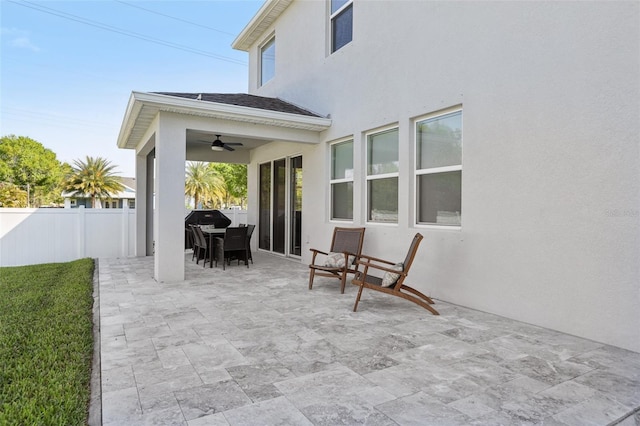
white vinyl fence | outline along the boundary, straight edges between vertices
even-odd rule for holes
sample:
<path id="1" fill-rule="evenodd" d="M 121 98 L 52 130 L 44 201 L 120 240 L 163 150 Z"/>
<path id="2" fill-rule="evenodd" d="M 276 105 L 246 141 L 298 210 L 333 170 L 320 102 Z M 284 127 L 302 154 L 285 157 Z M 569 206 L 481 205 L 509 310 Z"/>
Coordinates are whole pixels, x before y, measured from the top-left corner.
<path id="1" fill-rule="evenodd" d="M 47 263 L 65 262 L 87 257 L 96 258 L 103 257 L 124 257 L 135 256 L 135 210 L 127 208 L 121 209 L 88 209 L 81 208 L 53 209 L 0 208 L 0 266 L 14 266 Z M 232 226 L 246 222 L 246 210 L 222 210 L 232 221 Z"/>

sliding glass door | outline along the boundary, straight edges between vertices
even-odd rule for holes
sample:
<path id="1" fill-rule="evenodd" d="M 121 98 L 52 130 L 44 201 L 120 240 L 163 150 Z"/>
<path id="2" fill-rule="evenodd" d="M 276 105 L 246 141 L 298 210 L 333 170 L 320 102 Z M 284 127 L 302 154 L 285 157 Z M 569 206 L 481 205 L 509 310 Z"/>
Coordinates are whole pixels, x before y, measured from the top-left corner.
<path id="1" fill-rule="evenodd" d="M 270 162 L 261 164 L 259 172 L 259 185 L 260 189 L 259 202 L 259 248 L 265 250 L 288 256 L 300 256 L 302 241 L 301 233 L 302 227 L 302 156 L 297 156 L 278 159 Z"/>
<path id="2" fill-rule="evenodd" d="M 273 238 L 272 251 L 285 255 L 286 207 L 286 159 L 281 159 L 273 162 Z"/>
<path id="3" fill-rule="evenodd" d="M 259 213 L 258 230 L 259 237 L 258 248 L 271 251 L 271 168 L 272 170 L 271 163 L 265 163 L 260 165 L 259 169 L 259 186 L 260 190 L 259 199 Z"/>
<path id="4" fill-rule="evenodd" d="M 290 202 L 289 206 L 290 214 L 290 229 L 289 240 L 290 244 L 289 249 L 290 254 L 297 256 L 301 256 L 301 247 L 302 239 L 301 235 L 302 223 L 302 157 L 298 156 L 290 159 Z"/>

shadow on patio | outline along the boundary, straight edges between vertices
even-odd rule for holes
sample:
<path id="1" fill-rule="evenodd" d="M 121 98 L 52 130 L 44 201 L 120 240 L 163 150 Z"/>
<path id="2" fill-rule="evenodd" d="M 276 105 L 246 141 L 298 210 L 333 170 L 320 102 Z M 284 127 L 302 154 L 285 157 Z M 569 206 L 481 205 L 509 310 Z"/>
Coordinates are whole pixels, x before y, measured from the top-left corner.
<path id="1" fill-rule="evenodd" d="M 351 312 L 357 288 L 349 284 L 343 296 L 336 280 L 317 278 L 312 292 L 308 290 L 308 266 L 262 253 L 254 253 L 255 263 L 248 269 L 242 266 L 208 269 L 192 262 L 187 254 L 185 282 L 157 284 L 152 278 L 153 258 L 99 259 L 101 336 L 102 408 L 103 425 L 151 424 L 156 425 L 271 425 L 275 424 L 468 425 L 472 424 L 635 425 L 640 421 L 640 354 L 437 301 L 436 307 L 442 315 L 435 316 L 407 301 L 365 291 L 357 313 Z"/>

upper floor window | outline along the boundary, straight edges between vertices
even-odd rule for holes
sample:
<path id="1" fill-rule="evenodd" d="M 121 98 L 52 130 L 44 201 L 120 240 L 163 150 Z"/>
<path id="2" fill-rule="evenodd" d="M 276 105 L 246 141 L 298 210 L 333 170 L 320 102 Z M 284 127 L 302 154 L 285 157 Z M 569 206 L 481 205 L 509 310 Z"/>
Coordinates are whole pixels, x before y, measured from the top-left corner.
<path id="1" fill-rule="evenodd" d="M 331 219 L 340 220 L 353 220 L 353 185 L 354 181 L 353 166 L 353 140 L 349 140 L 331 144 L 331 178 L 330 182 L 331 190 Z"/>
<path id="2" fill-rule="evenodd" d="M 462 167 L 462 110 L 458 109 L 453 111 L 429 117 L 416 122 L 416 193 L 417 223 L 422 224 L 453 226 L 461 226 L 461 189 Z"/>
<path id="3" fill-rule="evenodd" d="M 398 176 L 399 166 L 398 143 L 398 127 L 367 135 L 367 199 L 368 203 L 367 222 L 398 223 Z"/>
<path id="4" fill-rule="evenodd" d="M 330 0 L 331 6 L 331 13 L 330 17 L 331 23 L 331 51 L 332 53 L 338 50 L 345 45 L 352 41 L 353 23 L 353 0 Z"/>
<path id="5" fill-rule="evenodd" d="M 260 71 L 260 85 L 264 84 L 274 77 L 275 73 L 275 52 L 276 46 L 275 41 L 275 37 L 273 37 L 262 46 L 260 50 L 260 62 L 261 66 Z"/>

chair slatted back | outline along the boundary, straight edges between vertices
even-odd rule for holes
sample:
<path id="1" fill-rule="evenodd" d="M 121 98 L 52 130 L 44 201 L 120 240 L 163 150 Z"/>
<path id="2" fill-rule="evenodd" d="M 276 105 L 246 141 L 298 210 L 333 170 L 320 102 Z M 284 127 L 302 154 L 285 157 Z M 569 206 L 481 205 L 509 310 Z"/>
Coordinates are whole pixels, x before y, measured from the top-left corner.
<path id="1" fill-rule="evenodd" d="M 417 252 L 419 245 L 423 238 L 423 235 L 417 232 L 413 239 L 404 262 L 404 271 L 406 272 L 409 270 Z"/>
<path id="2" fill-rule="evenodd" d="M 199 247 L 206 248 L 207 246 L 207 239 L 204 234 L 202 230 L 199 226 L 193 226 L 192 229 L 193 229 L 196 240 Z"/>
<path id="3" fill-rule="evenodd" d="M 365 228 L 353 228 L 335 227 L 330 251 L 335 253 L 346 252 L 353 253 L 359 255 L 361 254 L 364 237 Z"/>
<path id="4" fill-rule="evenodd" d="M 248 224 L 247 227 L 247 239 L 249 242 L 251 238 L 256 225 Z"/>

